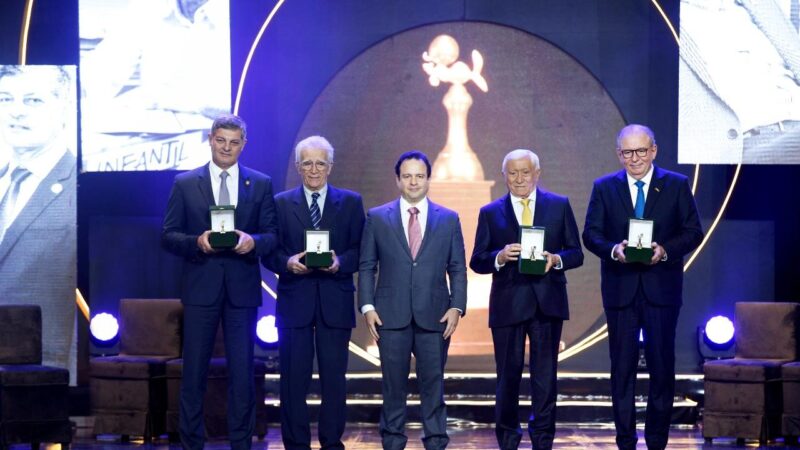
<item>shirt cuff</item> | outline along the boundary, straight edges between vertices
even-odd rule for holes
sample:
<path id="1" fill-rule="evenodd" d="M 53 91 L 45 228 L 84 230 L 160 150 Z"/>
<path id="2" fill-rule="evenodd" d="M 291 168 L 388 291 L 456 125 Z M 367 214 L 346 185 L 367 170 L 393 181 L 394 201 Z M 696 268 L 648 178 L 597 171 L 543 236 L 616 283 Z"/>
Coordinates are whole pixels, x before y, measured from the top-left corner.
<path id="1" fill-rule="evenodd" d="M 495 259 L 494 266 L 496 271 L 499 271 L 505 264 L 500 265 L 498 261 L 499 255 L 499 251 Z"/>
<path id="2" fill-rule="evenodd" d="M 563 259 L 559 256 L 561 255 L 554 255 L 558 257 L 558 263 L 552 267 L 555 269 L 558 270 L 563 270 Z"/>
<path id="3" fill-rule="evenodd" d="M 367 313 L 367 312 L 375 310 L 375 309 L 374 305 L 370 304 L 367 304 L 361 307 L 361 311 L 362 315 Z"/>
<path id="4" fill-rule="evenodd" d="M 613 261 L 618 261 L 618 259 L 615 255 L 615 251 L 617 247 L 620 244 L 617 244 L 612 247 L 612 248 L 610 256 Z"/>

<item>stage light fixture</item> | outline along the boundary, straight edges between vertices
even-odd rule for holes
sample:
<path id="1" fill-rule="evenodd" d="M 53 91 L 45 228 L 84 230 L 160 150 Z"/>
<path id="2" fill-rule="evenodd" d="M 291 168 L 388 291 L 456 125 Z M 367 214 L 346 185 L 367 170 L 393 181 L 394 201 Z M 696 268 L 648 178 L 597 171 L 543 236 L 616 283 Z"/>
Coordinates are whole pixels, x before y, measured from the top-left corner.
<path id="1" fill-rule="evenodd" d="M 718 315 L 709 319 L 704 326 L 698 327 L 697 334 L 697 340 L 698 350 L 703 360 L 731 358 L 735 356 L 735 331 L 733 323 L 728 317 Z"/>
<path id="2" fill-rule="evenodd" d="M 91 336 L 99 343 L 110 343 L 118 336 L 119 328 L 119 324 L 116 318 L 112 315 L 108 313 L 100 313 L 91 318 L 90 327 Z"/>
<path id="3" fill-rule="evenodd" d="M 271 315 L 260 318 L 257 324 L 256 333 L 259 340 L 263 343 L 268 345 L 277 343 L 279 339 L 278 330 L 275 325 L 275 316 Z"/>

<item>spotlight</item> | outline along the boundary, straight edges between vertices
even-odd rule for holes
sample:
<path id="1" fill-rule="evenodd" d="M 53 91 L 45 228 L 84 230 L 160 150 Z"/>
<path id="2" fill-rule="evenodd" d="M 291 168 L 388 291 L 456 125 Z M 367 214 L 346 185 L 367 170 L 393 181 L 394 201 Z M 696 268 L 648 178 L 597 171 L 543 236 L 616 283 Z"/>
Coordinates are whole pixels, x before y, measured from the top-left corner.
<path id="1" fill-rule="evenodd" d="M 719 315 L 709 319 L 703 327 L 698 327 L 697 336 L 697 340 L 698 350 L 703 360 L 730 358 L 735 357 L 735 329 L 732 321 L 727 317 Z"/>
<path id="2" fill-rule="evenodd" d="M 257 324 L 256 333 L 259 340 L 264 344 L 268 345 L 277 343 L 279 339 L 278 330 L 275 325 L 275 316 L 271 315 L 267 315 L 259 320 Z"/>
<path id="3" fill-rule="evenodd" d="M 98 313 L 90 320 L 90 330 L 92 337 L 96 340 L 98 344 L 111 344 L 113 340 L 117 337 L 119 330 L 119 325 L 117 319 L 112 315 L 108 313 Z"/>

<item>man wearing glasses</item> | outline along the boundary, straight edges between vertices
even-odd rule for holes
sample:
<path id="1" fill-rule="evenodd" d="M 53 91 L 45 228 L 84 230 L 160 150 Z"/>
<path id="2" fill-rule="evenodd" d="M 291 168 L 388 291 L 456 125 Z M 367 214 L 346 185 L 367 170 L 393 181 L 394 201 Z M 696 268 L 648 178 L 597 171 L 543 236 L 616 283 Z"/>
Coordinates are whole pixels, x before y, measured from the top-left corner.
<path id="1" fill-rule="evenodd" d="M 302 186 L 281 193 L 275 197 L 278 220 L 278 249 L 263 261 L 264 265 L 279 276 L 276 321 L 279 331 L 281 426 L 283 443 L 286 449 L 310 449 L 310 421 L 306 398 L 311 380 L 315 350 L 319 370 L 322 398 L 319 420 L 319 441 L 322 449 L 345 449 L 341 440 L 346 420 L 346 373 L 351 332 L 355 325 L 353 273 L 359 268 L 359 251 L 364 219 L 363 201 L 359 194 L 334 187 L 327 183 L 334 161 L 334 149 L 326 139 L 320 136 L 312 136 L 297 143 L 295 150 L 295 166 L 302 180 Z M 312 267 L 306 256 L 306 230 L 327 230 L 333 263 L 327 267 Z"/>
<path id="2" fill-rule="evenodd" d="M 652 165 L 658 150 L 653 133 L 647 126 L 633 124 L 622 128 L 617 139 L 617 155 L 624 170 L 602 177 L 595 181 L 589 203 L 583 235 L 584 246 L 601 259 L 601 292 L 608 325 L 613 412 L 617 433 L 616 441 L 619 449 L 635 449 L 637 440 L 635 424 L 635 385 L 639 343 L 639 330 L 643 331 L 645 355 L 650 376 L 645 434 L 647 449 L 664 449 L 667 444 L 674 390 L 675 334 L 678 316 L 682 300 L 683 258 L 700 244 L 703 233 L 687 177 Z M 626 261 L 625 248 L 634 244 L 627 241 L 629 218 L 653 220 L 652 257 L 644 263 Z"/>

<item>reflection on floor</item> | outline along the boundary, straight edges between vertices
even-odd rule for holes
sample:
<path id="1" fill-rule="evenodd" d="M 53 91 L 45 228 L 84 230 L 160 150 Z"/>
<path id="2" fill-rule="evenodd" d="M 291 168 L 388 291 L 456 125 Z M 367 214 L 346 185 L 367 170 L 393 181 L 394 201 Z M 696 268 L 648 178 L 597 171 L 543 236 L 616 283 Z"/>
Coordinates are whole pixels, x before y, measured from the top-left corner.
<path id="1" fill-rule="evenodd" d="M 554 448 L 559 449 L 616 449 L 614 439 L 614 426 L 609 424 L 573 424 L 559 423 Z M 449 448 L 456 450 L 483 449 L 497 449 L 493 427 L 485 425 L 472 426 L 464 422 L 451 424 L 448 431 L 451 439 Z M 166 440 L 156 441 L 149 445 L 144 445 L 141 440 L 134 440 L 124 444 L 105 436 L 100 441 L 92 439 L 89 429 L 79 428 L 72 448 L 92 450 L 120 450 L 134 448 L 145 448 L 157 450 L 180 449 L 180 445 L 174 444 L 170 445 Z M 712 445 L 704 443 L 701 430 L 695 426 L 674 426 L 670 434 L 669 448 L 681 450 L 692 449 L 726 449 L 737 448 L 735 439 L 715 439 Z M 349 450 L 371 450 L 380 449 L 380 437 L 375 424 L 348 424 L 344 441 L 345 447 Z M 262 441 L 254 441 L 252 449 L 284 450 L 281 440 L 279 425 L 271 425 L 267 437 Z M 407 431 L 409 438 L 407 449 L 412 450 L 422 449 L 421 437 L 422 433 L 419 424 L 410 424 Z M 759 447 L 756 441 L 747 441 L 747 448 L 776 449 L 800 449 L 796 442 L 792 445 L 788 445 L 781 441 L 772 442 L 767 446 Z M 205 448 L 209 450 L 220 450 L 229 448 L 226 441 L 211 441 Z M 645 449 L 643 430 L 639 429 L 639 449 Z M 525 435 L 519 448 L 529 448 L 530 442 Z M 319 449 L 319 443 L 312 441 L 312 448 Z M 56 450 L 59 446 L 47 446 L 47 450 Z M 13 446 L 17 449 L 30 448 L 29 446 Z M 316 429 L 312 428 L 312 436 L 316 436 Z"/>

